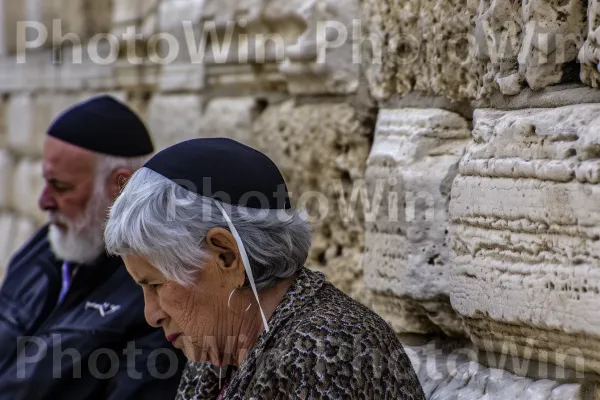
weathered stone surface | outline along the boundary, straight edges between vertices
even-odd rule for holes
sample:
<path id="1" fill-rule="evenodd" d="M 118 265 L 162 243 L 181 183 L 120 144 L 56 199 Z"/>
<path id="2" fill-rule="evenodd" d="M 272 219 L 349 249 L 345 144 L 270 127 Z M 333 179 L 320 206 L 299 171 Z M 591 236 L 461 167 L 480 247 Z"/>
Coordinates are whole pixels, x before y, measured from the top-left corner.
<path id="1" fill-rule="evenodd" d="M 199 91 L 205 87 L 205 72 L 203 64 L 174 63 L 163 66 L 159 79 L 159 90 L 163 92 Z"/>
<path id="2" fill-rule="evenodd" d="M 121 40 L 126 32 L 128 27 L 136 27 L 136 34 L 141 34 L 146 37 L 152 35 L 156 30 L 158 22 L 158 12 L 159 0 L 120 0 L 113 2 L 112 15 L 112 29 L 111 33 L 115 35 Z"/>
<path id="3" fill-rule="evenodd" d="M 292 100 L 280 104 L 269 106 L 254 124 L 253 138 L 258 148 L 266 152 L 280 168 L 291 192 L 292 201 L 296 206 L 306 209 L 313 227 L 313 242 L 308 265 L 322 269 L 328 277 L 341 289 L 357 298 L 364 299 L 361 258 L 364 242 L 364 221 L 361 202 L 357 200 L 360 191 L 364 190 L 364 166 L 369 152 L 369 137 L 372 127 L 348 104 L 325 103 L 297 105 Z"/>
<path id="4" fill-rule="evenodd" d="M 584 44 L 581 48 L 578 55 L 578 60 L 581 65 L 580 77 L 582 82 L 595 88 L 598 88 L 600 84 L 600 73 L 597 66 L 600 62 L 600 1 L 596 0 L 591 0 L 588 2 L 587 17 L 587 36 Z"/>
<path id="5" fill-rule="evenodd" d="M 202 18 L 203 7 L 206 0 L 166 0 L 159 3 L 159 24 L 161 32 L 165 32 L 182 33 L 184 26 L 181 22 L 191 23 L 193 27 L 198 24 Z"/>
<path id="6" fill-rule="evenodd" d="M 6 147 L 7 143 L 7 137 L 6 116 L 6 102 L 4 98 L 5 97 L 0 96 L 0 148 L 2 148 Z"/>
<path id="7" fill-rule="evenodd" d="M 228 137 L 239 141 L 248 145 L 254 145 L 254 135 L 252 131 L 252 127 L 254 120 L 258 115 L 261 110 L 254 98 L 220 98 L 212 100 L 207 104 L 202 116 L 202 120 L 199 126 L 198 135 L 201 137 Z"/>
<path id="8" fill-rule="evenodd" d="M 184 140 L 199 137 L 228 137 L 249 144 L 253 143 L 252 123 L 254 119 L 261 110 L 253 98 L 221 98 L 210 101 L 205 105 L 203 99 L 196 95 L 156 95 L 151 100 L 148 113 L 149 127 L 154 134 L 157 150 Z"/>
<path id="9" fill-rule="evenodd" d="M 360 65 L 359 57 L 360 53 L 354 51 L 353 42 L 354 38 L 353 23 L 358 17 L 358 0 L 319 0 L 315 1 L 297 0 L 280 0 L 269 3 L 270 17 L 281 22 L 287 18 L 299 18 L 306 27 L 295 43 L 286 47 L 285 52 L 286 59 L 280 68 L 288 82 L 290 92 L 296 94 L 350 93 L 357 91 Z M 357 47 L 360 39 L 356 38 Z"/>
<path id="10" fill-rule="evenodd" d="M 458 164 L 470 136 L 469 123 L 456 113 L 438 109 L 409 109 L 380 110 L 376 127 L 375 138 L 367 164 L 366 175 L 370 204 L 365 210 L 366 231 L 365 272 L 367 286 L 380 293 L 389 293 L 398 298 L 397 302 L 407 301 L 407 312 L 421 314 L 417 316 L 403 316 L 398 312 L 394 317 L 403 320 L 414 318 L 427 318 L 449 334 L 458 334 L 462 332 L 461 323 L 449 304 L 449 264 L 446 238 L 448 226 L 447 221 L 447 209 L 452 181 L 458 172 Z M 414 332 L 423 333 L 422 322 L 413 327 L 410 323 L 399 327 L 402 332 Z"/>
<path id="11" fill-rule="evenodd" d="M 19 154 L 31 156 L 41 156 L 44 137 L 44 131 L 36 131 L 36 117 L 35 100 L 33 96 L 24 92 L 23 94 L 14 94 L 9 98 L 7 106 L 7 118 L 6 118 L 8 137 L 8 144 L 11 150 Z"/>
<path id="12" fill-rule="evenodd" d="M 201 121 L 203 101 L 201 97 L 197 95 L 191 94 L 189 95 L 175 95 L 171 96 L 161 95 L 154 95 L 150 102 L 148 114 L 148 127 L 154 135 L 154 142 L 156 151 L 184 140 L 198 137 Z"/>
<path id="13" fill-rule="evenodd" d="M 411 1 L 400 4 L 392 0 L 370 0 L 364 3 L 363 20 L 367 21 L 366 38 L 379 43 L 380 47 L 369 46 L 370 51 L 363 64 L 374 96 L 380 100 L 385 100 L 396 94 L 405 94 L 415 90 L 434 95 L 442 95 L 452 99 L 480 99 L 499 91 L 506 95 L 516 95 L 525 84 L 536 90 L 565 81 L 572 81 L 572 67 L 584 39 L 585 25 L 585 4 L 578 0 L 524 0 L 520 2 L 505 0 L 476 0 L 443 2 Z M 378 59 L 378 52 L 383 55 L 381 64 L 372 61 Z"/>
<path id="14" fill-rule="evenodd" d="M 524 0 L 523 5 L 523 30 L 524 36 L 520 59 L 522 73 L 529 86 L 535 90 L 558 83 L 562 80 L 567 64 L 577 59 L 577 54 L 584 40 L 586 12 L 585 3 L 579 0 Z"/>
<path id="15" fill-rule="evenodd" d="M 412 362 L 425 393 L 426 399 L 437 400 L 504 400 L 508 399 L 521 400 L 585 400 L 585 388 L 578 384 L 563 384 L 550 379 L 530 379 L 515 375 L 500 369 L 488 368 L 471 360 L 469 356 L 473 353 L 473 349 L 466 347 L 459 347 L 460 343 L 446 342 L 431 342 L 426 345 L 420 346 L 404 346 L 406 351 Z"/>
<path id="16" fill-rule="evenodd" d="M 2 16 L 2 20 L 0 20 L 0 37 L 2 40 L 0 46 L 0 50 L 5 55 L 11 55 L 16 53 L 17 49 L 17 45 L 18 21 L 23 21 L 27 19 L 26 10 L 26 2 L 22 1 L 0 0 L 0 16 Z"/>
<path id="17" fill-rule="evenodd" d="M 521 3 L 508 0 L 480 0 L 478 15 L 475 30 L 475 37 L 477 41 L 478 59 L 486 64 L 486 74 L 483 79 L 482 84 L 477 97 L 483 97 L 491 93 L 494 88 L 498 88 L 503 95 L 514 95 L 520 92 L 523 85 L 523 77 L 519 72 L 519 62 L 518 57 L 521 46 L 520 38 L 522 31 L 522 22 Z"/>
<path id="18" fill-rule="evenodd" d="M 415 90 L 430 94 L 443 95 L 452 99 L 476 97 L 481 84 L 485 66 L 477 61 L 474 46 L 473 33 L 479 2 L 475 0 L 438 2 L 434 1 L 410 1 L 400 4 L 393 0 L 369 0 L 364 2 L 363 11 L 363 35 L 371 41 L 367 56 L 362 61 L 374 97 L 381 100 L 386 99 L 395 94 L 405 94 Z"/>
<path id="19" fill-rule="evenodd" d="M 53 59 L 51 52 L 46 50 L 37 52 L 30 51 L 19 59 L 19 57 L 14 57 L 0 58 L 0 68 L 3 72 L 0 75 L 0 91 L 5 92 L 39 91 L 48 90 L 55 90 L 59 85 L 60 70 L 57 66 L 52 64 Z"/>
<path id="20" fill-rule="evenodd" d="M 216 37 L 218 41 L 212 39 L 205 52 L 207 65 L 240 64 L 257 64 L 262 68 L 273 67 L 285 78 L 288 91 L 295 94 L 353 93 L 357 90 L 360 65 L 358 60 L 353 60 L 353 50 L 352 20 L 357 18 L 358 4 L 357 0 L 347 0 L 343 2 L 327 0 L 308 1 L 304 0 L 279 0 L 267 2 L 255 0 L 248 0 L 240 2 L 227 2 L 206 0 L 202 14 L 204 35 Z M 327 38 L 323 33 L 323 29 L 328 26 Z M 267 80 L 277 81 L 277 74 Z M 221 46 L 223 42 L 230 43 L 230 46 Z M 262 76 L 265 71 L 258 71 Z"/>
<path id="21" fill-rule="evenodd" d="M 98 33 L 106 33 L 110 31 L 110 27 L 112 15 L 111 11 L 113 2 L 109 0 L 98 0 L 94 1 L 78 0 L 42 0 L 41 5 L 42 21 L 48 29 L 49 35 L 49 43 L 53 44 L 58 46 L 65 43 L 80 45 L 87 39 Z M 55 20 L 60 21 L 57 26 Z M 119 0 L 114 3 L 120 3 Z"/>
<path id="22" fill-rule="evenodd" d="M 15 161 L 13 156 L 8 151 L 4 150 L 0 150 L 0 209 L 6 210 L 12 208 L 12 194 L 11 196 L 14 165 Z"/>
<path id="23" fill-rule="evenodd" d="M 597 132 L 600 104 L 588 104 L 551 109 L 532 109 L 517 111 L 476 110 L 474 117 L 473 142 L 460 164 L 460 174 L 454 181 L 450 205 L 452 262 L 450 294 L 453 307 L 463 316 L 471 338 L 480 348 L 537 359 L 563 360 L 566 366 L 600 372 L 600 314 L 597 307 L 600 277 L 595 267 L 600 250 L 600 137 Z"/>
<path id="24" fill-rule="evenodd" d="M 41 223 L 47 219 L 45 213 L 40 210 L 38 206 L 38 199 L 43 187 L 42 168 L 41 161 L 37 161 L 29 159 L 21 159 L 16 166 L 13 179 L 12 196 L 12 203 L 14 208 L 20 215 Z"/>
<path id="25" fill-rule="evenodd" d="M 6 213 L 0 213 L 0 276 L 4 275 L 6 266 L 8 262 L 12 250 L 12 243 L 14 232 L 13 226 L 14 220 L 14 216 L 10 214 Z"/>
<path id="26" fill-rule="evenodd" d="M 90 53 L 87 46 L 78 46 L 68 47 L 62 50 L 58 59 L 60 66 L 57 70 L 60 90 L 69 90 L 73 91 L 88 90 L 113 90 L 117 87 L 117 83 L 115 70 L 117 57 L 116 48 L 111 48 L 105 41 L 97 46 L 92 47 L 95 49 Z"/>
<path id="27" fill-rule="evenodd" d="M 470 102 L 473 108 L 489 108 L 493 107 L 502 110 L 514 110 L 526 108 L 548 108 L 559 107 L 578 104 L 600 103 L 600 91 L 584 85 L 572 83 L 570 84 L 561 84 L 552 86 L 536 91 L 526 88 L 520 91 L 517 95 L 511 96 L 505 96 L 497 92 L 490 97 Z"/>
<path id="28" fill-rule="evenodd" d="M 17 215 L 9 213 L 0 213 L 0 280 L 5 272 L 8 263 L 13 254 L 20 248 L 21 248 L 30 237 L 35 232 L 36 226 L 32 221 L 25 218 L 19 218 Z"/>
<path id="29" fill-rule="evenodd" d="M 159 74 L 161 67 L 158 65 L 147 62 L 141 65 L 136 65 L 132 64 L 126 60 L 120 60 L 112 65 L 114 78 L 116 83 L 116 88 L 123 90 L 135 91 L 138 90 L 144 90 L 152 91 L 157 87 L 159 79 Z"/>

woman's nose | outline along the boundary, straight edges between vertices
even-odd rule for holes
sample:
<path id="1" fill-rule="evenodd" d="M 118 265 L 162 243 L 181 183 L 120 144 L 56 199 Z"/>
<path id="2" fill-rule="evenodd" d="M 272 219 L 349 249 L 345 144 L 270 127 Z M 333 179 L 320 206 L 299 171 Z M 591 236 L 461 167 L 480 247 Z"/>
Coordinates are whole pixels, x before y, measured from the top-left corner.
<path id="1" fill-rule="evenodd" d="M 144 310 L 145 314 L 145 318 L 148 324 L 153 327 L 157 328 L 162 326 L 167 317 L 166 313 L 164 313 L 157 300 L 158 299 L 152 298 L 156 296 L 145 296 L 145 306 Z"/>

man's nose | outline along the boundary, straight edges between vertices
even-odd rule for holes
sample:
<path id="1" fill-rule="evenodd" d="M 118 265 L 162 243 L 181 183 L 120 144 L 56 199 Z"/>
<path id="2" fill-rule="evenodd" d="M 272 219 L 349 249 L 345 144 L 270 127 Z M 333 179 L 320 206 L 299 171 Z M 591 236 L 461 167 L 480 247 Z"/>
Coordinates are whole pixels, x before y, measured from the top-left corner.
<path id="1" fill-rule="evenodd" d="M 44 187 L 41 194 L 40 195 L 38 203 L 39 208 L 45 211 L 51 211 L 56 210 L 57 206 L 57 205 L 53 198 L 49 192 L 48 186 L 44 186 Z"/>

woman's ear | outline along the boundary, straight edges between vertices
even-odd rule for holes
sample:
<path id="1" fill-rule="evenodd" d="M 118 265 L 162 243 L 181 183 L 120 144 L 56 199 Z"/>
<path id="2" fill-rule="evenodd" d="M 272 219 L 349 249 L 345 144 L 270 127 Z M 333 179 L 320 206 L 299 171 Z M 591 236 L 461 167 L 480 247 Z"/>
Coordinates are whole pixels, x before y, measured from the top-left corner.
<path id="1" fill-rule="evenodd" d="M 206 241 L 209 248 L 217 255 L 216 262 L 221 269 L 233 269 L 240 265 L 240 257 L 237 244 L 231 232 L 223 228 L 213 228 L 206 234 Z"/>

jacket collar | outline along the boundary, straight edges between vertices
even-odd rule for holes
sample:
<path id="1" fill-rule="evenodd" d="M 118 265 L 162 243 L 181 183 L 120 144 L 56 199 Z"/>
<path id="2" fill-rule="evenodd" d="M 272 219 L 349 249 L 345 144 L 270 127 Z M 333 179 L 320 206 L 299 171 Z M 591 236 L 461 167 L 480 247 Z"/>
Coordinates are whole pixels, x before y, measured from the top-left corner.
<path id="1" fill-rule="evenodd" d="M 269 326 L 269 332 L 263 331 L 233 377 L 224 394 L 222 399 L 227 399 L 234 393 L 243 393 L 245 388 L 239 386 L 244 384 L 245 378 L 253 376 L 258 366 L 257 362 L 272 343 L 271 340 L 286 324 L 289 320 L 300 313 L 304 308 L 310 304 L 314 296 L 321 288 L 325 281 L 323 274 L 318 272 L 314 272 L 304 267 L 288 290 L 268 322 Z"/>

